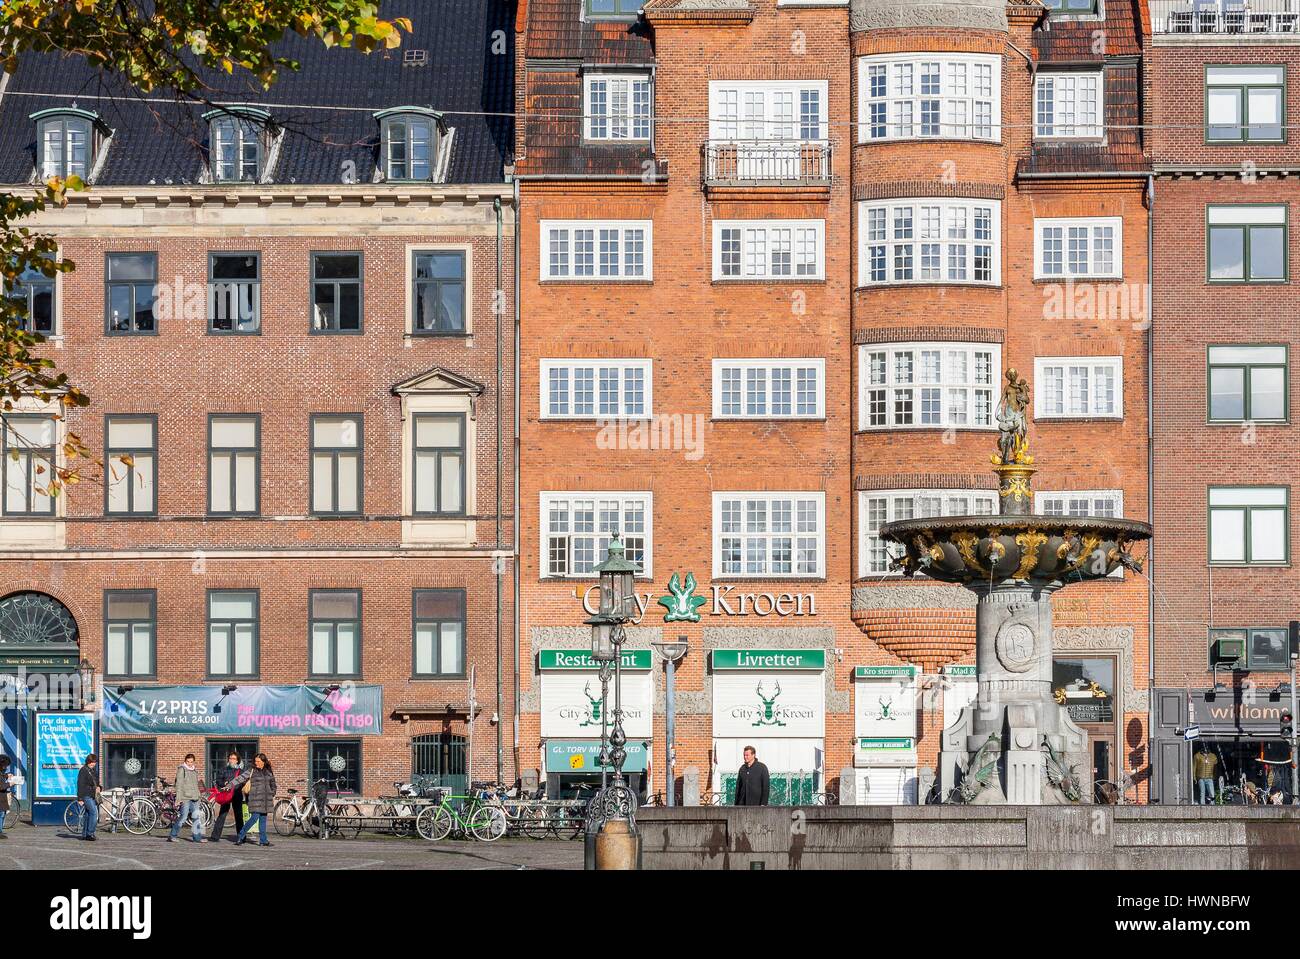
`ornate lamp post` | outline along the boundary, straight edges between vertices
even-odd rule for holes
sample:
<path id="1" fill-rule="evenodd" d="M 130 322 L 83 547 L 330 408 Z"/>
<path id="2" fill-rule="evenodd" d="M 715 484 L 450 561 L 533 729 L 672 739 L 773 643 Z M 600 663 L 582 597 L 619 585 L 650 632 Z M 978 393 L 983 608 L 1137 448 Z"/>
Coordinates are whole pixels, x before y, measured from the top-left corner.
<path id="1" fill-rule="evenodd" d="M 585 622 L 592 627 L 592 657 L 599 664 L 602 687 L 602 740 L 600 758 L 602 769 L 602 788 L 592 805 L 591 814 L 599 819 L 599 829 L 595 839 L 595 869 L 636 869 L 639 861 L 639 839 L 635 825 L 636 797 L 624 778 L 622 769 L 626 756 L 621 699 L 621 648 L 626 638 L 625 625 L 633 619 L 636 611 L 634 578 L 641 568 L 624 558 L 624 547 L 616 533 L 608 546 L 606 560 L 596 567 L 600 580 L 599 611 Z M 614 704 L 611 730 L 608 725 L 608 685 L 612 664 L 614 683 Z M 612 765 L 612 781 L 607 780 L 607 770 Z"/>

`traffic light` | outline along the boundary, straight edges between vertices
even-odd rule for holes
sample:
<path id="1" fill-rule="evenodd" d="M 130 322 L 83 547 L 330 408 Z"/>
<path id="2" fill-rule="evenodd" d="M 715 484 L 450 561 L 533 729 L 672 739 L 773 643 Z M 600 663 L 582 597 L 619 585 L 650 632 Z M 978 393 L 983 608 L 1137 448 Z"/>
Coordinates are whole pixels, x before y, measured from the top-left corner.
<path id="1" fill-rule="evenodd" d="M 1281 737 L 1288 740 L 1292 738 L 1294 725 L 1292 712 L 1289 708 L 1285 708 L 1281 711 L 1280 718 L 1280 731 Z"/>

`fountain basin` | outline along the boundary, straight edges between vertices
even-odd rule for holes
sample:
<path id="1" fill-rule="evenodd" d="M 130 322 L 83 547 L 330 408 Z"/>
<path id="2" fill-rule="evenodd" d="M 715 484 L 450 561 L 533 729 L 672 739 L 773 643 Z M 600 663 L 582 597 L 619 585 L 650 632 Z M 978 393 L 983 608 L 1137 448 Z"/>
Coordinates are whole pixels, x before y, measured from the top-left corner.
<path id="1" fill-rule="evenodd" d="M 1015 581 L 1058 586 L 1073 582 L 1105 578 L 1122 565 L 1141 569 L 1141 558 L 1132 554 L 1134 546 L 1151 538 L 1151 525 L 1128 519 L 1005 514 L 926 518 L 895 521 L 881 526 L 880 538 L 903 546 L 906 552 L 895 561 L 908 577 L 920 572 L 934 579 L 977 588 Z"/>

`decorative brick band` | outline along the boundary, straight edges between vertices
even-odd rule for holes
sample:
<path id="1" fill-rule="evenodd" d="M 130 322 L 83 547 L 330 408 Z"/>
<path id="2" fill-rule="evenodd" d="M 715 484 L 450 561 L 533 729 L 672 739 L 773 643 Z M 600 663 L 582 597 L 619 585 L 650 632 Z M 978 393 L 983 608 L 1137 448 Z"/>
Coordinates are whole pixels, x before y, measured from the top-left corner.
<path id="1" fill-rule="evenodd" d="M 995 474 L 923 473 L 907 473 L 879 474 L 867 476 L 855 476 L 853 489 L 862 491 L 901 489 L 953 489 L 990 490 L 998 488 L 997 478 Z"/>
<path id="2" fill-rule="evenodd" d="M 993 329 L 969 327 L 894 327 L 855 331 L 853 338 L 855 344 L 870 344 L 877 343 L 947 341 L 985 343 L 1003 343 L 1005 339 L 1005 331 L 1001 329 Z"/>
<path id="3" fill-rule="evenodd" d="M 1001 200 L 1005 198 L 1005 186 L 1001 184 L 985 183 L 966 183 L 946 184 L 940 181 L 926 180 L 894 181 L 882 183 L 856 184 L 854 190 L 854 200 L 890 199 L 904 197 L 938 197 Z"/>

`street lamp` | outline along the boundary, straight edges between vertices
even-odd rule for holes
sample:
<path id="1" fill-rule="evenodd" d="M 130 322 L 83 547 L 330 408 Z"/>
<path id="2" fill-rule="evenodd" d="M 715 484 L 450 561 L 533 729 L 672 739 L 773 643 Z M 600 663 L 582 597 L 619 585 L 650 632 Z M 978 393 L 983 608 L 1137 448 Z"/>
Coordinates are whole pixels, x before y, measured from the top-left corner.
<path id="1" fill-rule="evenodd" d="M 666 717 L 665 744 L 665 774 L 667 782 L 666 804 L 670 807 L 675 806 L 675 663 L 684 656 L 688 648 L 687 637 L 680 634 L 675 641 L 660 640 L 651 644 L 665 662 L 666 681 L 665 686 L 665 713 Z"/>
<path id="2" fill-rule="evenodd" d="M 592 657 L 599 664 L 602 687 L 602 742 L 601 747 L 602 789 L 592 806 L 592 815 L 599 817 L 599 830 L 595 837 L 595 869 L 636 869 L 639 861 L 639 839 L 635 825 L 636 796 L 624 780 L 622 769 L 626 756 L 621 699 L 621 648 L 626 638 L 625 625 L 635 617 L 634 578 L 641 568 L 624 557 L 624 546 L 616 532 L 608 546 L 606 560 L 595 568 L 599 578 L 600 602 L 597 613 L 586 621 L 592 630 Z M 614 705 L 611 730 L 608 725 L 608 686 L 611 662 L 614 682 Z M 608 783 L 606 769 L 612 765 L 613 781 Z"/>

